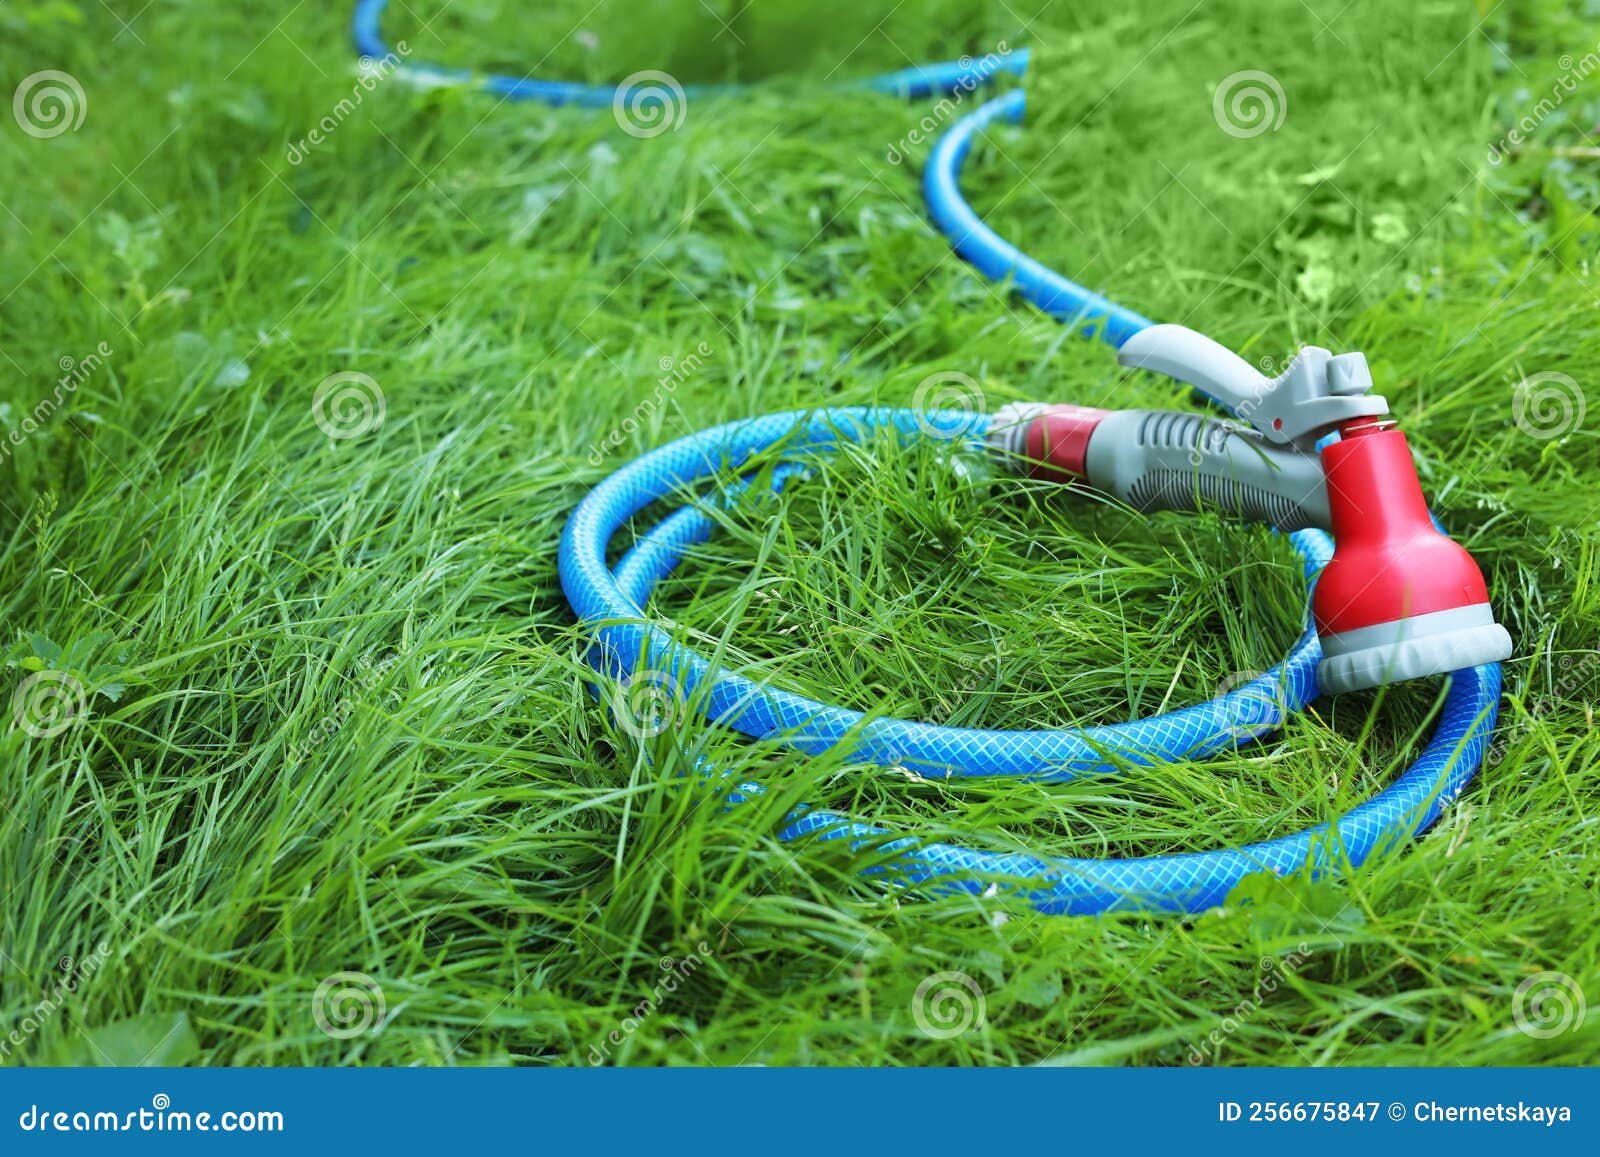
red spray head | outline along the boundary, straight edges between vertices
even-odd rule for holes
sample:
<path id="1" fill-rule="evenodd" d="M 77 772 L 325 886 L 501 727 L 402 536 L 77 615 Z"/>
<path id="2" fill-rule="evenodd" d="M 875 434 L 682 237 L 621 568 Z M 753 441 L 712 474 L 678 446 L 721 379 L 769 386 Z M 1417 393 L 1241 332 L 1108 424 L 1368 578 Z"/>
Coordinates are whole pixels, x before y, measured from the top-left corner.
<path id="1" fill-rule="evenodd" d="M 1314 615 L 1324 654 L 1318 673 L 1321 690 L 1336 694 L 1508 659 L 1513 648 L 1509 634 L 1494 618 L 1482 572 L 1465 549 L 1438 531 L 1428 513 L 1405 436 L 1389 422 L 1363 418 L 1341 426 L 1341 438 L 1321 450 L 1336 552 L 1318 580 L 1313 600 Z"/>

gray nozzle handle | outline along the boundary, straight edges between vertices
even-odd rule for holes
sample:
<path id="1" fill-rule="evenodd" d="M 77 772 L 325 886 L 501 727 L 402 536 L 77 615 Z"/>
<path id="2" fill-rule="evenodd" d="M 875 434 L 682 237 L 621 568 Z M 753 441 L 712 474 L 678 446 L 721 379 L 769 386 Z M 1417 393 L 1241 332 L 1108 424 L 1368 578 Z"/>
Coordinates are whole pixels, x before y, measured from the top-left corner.
<path id="1" fill-rule="evenodd" d="M 1389 413 L 1386 399 L 1370 393 L 1373 383 L 1364 355 L 1357 352 L 1334 355 L 1321 347 L 1307 346 L 1298 353 L 1284 373 L 1273 379 L 1267 378 L 1239 356 L 1207 336 L 1181 325 L 1163 324 L 1148 327 L 1129 338 L 1118 351 L 1119 364 L 1151 370 L 1192 385 L 1251 426 L 1270 442 L 1311 449 L 1318 436 L 1347 421 Z"/>
<path id="2" fill-rule="evenodd" d="M 1128 410 L 1111 413 L 1095 428 L 1087 448 L 1085 465 L 1088 482 L 1138 510 L 1216 511 L 1266 523 L 1284 531 L 1314 527 L 1331 530 L 1326 484 L 1320 456 L 1268 445 L 1259 435 L 1226 422 L 1182 412 Z"/>

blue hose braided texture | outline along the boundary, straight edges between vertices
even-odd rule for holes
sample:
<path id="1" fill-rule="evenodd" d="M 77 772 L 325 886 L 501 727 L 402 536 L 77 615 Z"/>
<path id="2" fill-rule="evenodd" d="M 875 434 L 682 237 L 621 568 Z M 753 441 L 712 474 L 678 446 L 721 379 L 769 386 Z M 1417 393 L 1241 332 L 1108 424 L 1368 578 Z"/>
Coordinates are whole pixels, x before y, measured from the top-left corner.
<path id="1" fill-rule="evenodd" d="M 956 252 L 989 277 L 998 281 L 1010 280 L 1019 294 L 1049 315 L 1118 348 L 1136 333 L 1154 322 L 1063 277 L 1001 238 L 979 218 L 961 195 L 958 178 L 975 136 L 995 121 L 1019 123 L 1025 111 L 1025 95 L 1019 88 L 991 100 L 958 122 L 937 141 L 924 170 L 924 195 L 935 226 L 949 239 Z"/>
<path id="2" fill-rule="evenodd" d="M 630 88 L 495 74 L 429 64 L 404 62 L 396 70 L 432 84 L 448 84 L 475 87 L 509 100 L 538 102 L 554 106 L 613 107 L 617 99 L 629 96 Z M 918 100 L 937 93 L 965 93 L 986 85 L 997 73 L 1024 75 L 1028 64 L 1028 49 L 995 53 L 975 61 L 971 58 L 909 68 L 856 81 L 839 87 L 866 89 Z M 358 54 L 378 61 L 389 57 L 393 51 L 380 32 L 380 20 L 389 0 L 357 0 L 352 19 L 352 37 Z M 688 98 L 743 92 L 742 85 L 690 85 L 680 90 Z"/>
<path id="3" fill-rule="evenodd" d="M 661 676 L 710 720 L 811 753 L 836 749 L 854 760 L 901 766 L 931 776 L 1011 776 L 1061 780 L 1207 755 L 1272 730 L 1315 697 L 1320 646 L 1311 622 L 1280 666 L 1210 702 L 1134 722 L 1072 730 L 988 731 L 869 716 L 757 683 L 705 659 L 647 620 L 644 608 L 655 585 L 675 568 L 690 546 L 708 539 L 714 524 L 700 506 L 684 506 L 641 535 L 612 571 L 606 563 L 608 543 L 621 526 L 645 507 L 775 449 L 784 459 L 768 478 L 773 490 L 804 471 L 809 458 L 875 435 L 982 439 L 988 420 L 982 415 L 875 409 L 835 409 L 771 415 L 707 430 L 655 450 L 606 478 L 574 511 L 563 533 L 559 560 L 562 585 L 575 612 L 595 638 L 589 657 L 601 672 L 626 678 Z M 903 882 L 974 894 L 1008 880 L 1041 912 L 1074 914 L 1158 910 L 1194 912 L 1219 904 L 1242 878 L 1255 872 L 1325 874 L 1361 864 L 1426 829 L 1469 782 L 1481 761 L 1496 718 L 1501 676 L 1498 663 L 1453 673 L 1436 732 L 1414 764 L 1387 789 L 1339 819 L 1301 833 L 1233 849 L 1120 860 L 1067 858 L 988 852 L 901 835 L 832 811 L 804 808 L 793 814 L 781 838 L 841 839 L 894 854 L 892 873 Z M 977 134 L 996 121 L 1019 122 L 1026 106 L 1021 90 L 987 101 L 938 140 L 924 172 L 924 191 L 932 220 L 962 257 L 1057 319 L 1118 348 L 1152 321 L 1048 269 L 986 226 L 960 194 L 959 175 Z M 507 99 L 592 107 L 614 106 L 631 94 L 627 88 L 491 74 L 407 62 L 398 70 L 428 82 L 473 86 Z M 1022 75 L 1029 55 L 1023 50 L 875 76 L 855 86 L 916 99 L 939 92 L 971 92 L 1002 72 Z M 357 0 L 352 24 L 357 51 L 375 59 L 392 55 L 378 28 L 387 0 Z M 1309 583 L 1332 555 L 1329 536 L 1310 529 L 1291 536 Z M 758 783 L 740 783 L 721 792 L 731 807 L 763 790 Z M 684 96 L 737 92 L 741 86 L 689 86 Z M 739 501 L 748 481 L 721 489 L 718 500 Z M 699 769 L 715 783 L 716 768 Z"/>
<path id="4" fill-rule="evenodd" d="M 993 775 L 1061 779 L 1112 772 L 1119 766 L 1196 758 L 1273 729 L 1315 697 L 1320 647 L 1310 626 L 1281 665 L 1216 700 L 1147 719 L 1079 730 L 988 731 L 869 716 L 753 682 L 700 656 L 646 618 L 648 594 L 712 528 L 712 519 L 696 506 L 682 507 L 642 534 L 613 570 L 606 563 L 608 543 L 617 531 L 644 508 L 704 480 L 738 470 L 757 453 L 777 448 L 788 468 L 773 475 L 776 488 L 818 454 L 886 432 L 902 437 L 981 437 L 988 423 L 980 414 L 928 415 L 909 410 L 836 409 L 771 415 L 718 427 L 669 443 L 624 467 L 598 485 L 570 516 L 560 547 L 560 576 L 569 601 L 596 641 L 595 662 L 612 674 L 660 676 L 707 718 L 755 738 L 777 739 L 803 752 L 838 749 L 853 760 L 899 765 L 933 776 Z M 1427 827 L 1471 778 L 1492 728 L 1501 679 L 1498 664 L 1454 674 L 1437 731 L 1414 765 L 1385 791 L 1331 824 L 1242 848 L 1124 860 L 1050 858 L 922 842 L 830 811 L 803 809 L 780 834 L 785 839 L 812 836 L 892 849 L 897 879 L 975 893 L 1000 880 L 1018 881 L 1027 899 L 1043 912 L 1081 914 L 1121 910 L 1199 911 L 1221 902 L 1240 879 L 1256 871 L 1325 873 L 1356 865 Z M 1331 558 L 1331 539 L 1318 530 L 1291 536 L 1309 578 Z M 742 783 L 727 797 L 734 804 L 761 788 Z"/>

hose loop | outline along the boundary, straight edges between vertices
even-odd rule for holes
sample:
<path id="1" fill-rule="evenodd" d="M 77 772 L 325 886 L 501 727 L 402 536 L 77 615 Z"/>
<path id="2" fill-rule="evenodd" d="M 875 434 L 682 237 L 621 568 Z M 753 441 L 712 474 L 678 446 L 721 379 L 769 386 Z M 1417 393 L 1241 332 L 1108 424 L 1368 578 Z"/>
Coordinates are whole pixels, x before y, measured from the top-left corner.
<path id="1" fill-rule="evenodd" d="M 575 613 L 595 640 L 588 657 L 602 674 L 625 679 L 663 677 L 712 721 L 807 752 L 841 751 L 855 761 L 891 764 L 938 776 L 1006 776 L 1058 780 L 1111 773 L 1120 766 L 1200 758 L 1274 729 L 1317 695 L 1318 639 L 1310 624 L 1278 667 L 1210 702 L 1123 724 L 1069 730 L 987 731 L 871 716 L 767 686 L 712 663 L 650 621 L 645 609 L 653 588 L 681 562 L 688 548 L 709 538 L 714 523 L 699 505 L 681 507 L 644 532 L 613 569 L 607 563 L 609 540 L 646 507 L 698 482 L 724 477 L 761 453 L 778 453 L 783 462 L 767 476 L 774 491 L 805 472 L 815 457 L 879 435 L 984 439 L 989 419 L 964 412 L 929 417 L 909 410 L 848 408 L 769 415 L 705 430 L 647 453 L 598 484 L 574 510 L 563 532 L 559 560 L 561 582 Z M 840 839 L 893 852 L 895 879 L 934 890 L 978 894 L 1004 882 L 1044 913 L 1081 914 L 1121 911 L 1197 912 L 1221 903 L 1245 876 L 1260 872 L 1322 876 L 1343 872 L 1402 845 L 1434 822 L 1477 772 L 1495 723 L 1501 683 L 1499 663 L 1451 674 L 1436 731 L 1414 763 L 1383 791 L 1343 816 L 1300 833 L 1236 848 L 1127 859 L 1087 859 L 985 851 L 903 835 L 829 810 L 802 808 L 792 815 L 780 838 Z M 1047 268 L 990 229 L 961 195 L 959 178 L 976 136 L 992 123 L 1021 121 L 1026 99 L 1018 89 L 992 99 L 956 123 L 935 145 L 924 173 L 924 191 L 932 220 L 961 257 L 1065 324 L 1116 347 L 1153 322 Z M 402 69 L 429 81 L 472 85 L 509 99 L 604 107 L 624 94 L 619 87 L 493 75 L 405 62 Z M 916 99 L 936 92 L 970 91 L 998 72 L 1023 73 L 1027 52 L 1002 54 L 997 68 L 964 59 L 871 78 L 859 86 Z M 357 50 L 374 59 L 391 55 L 378 27 L 387 0 L 358 0 L 352 24 Z M 1321 531 L 1304 530 L 1290 536 L 1309 583 L 1332 555 L 1332 540 Z M 731 808 L 763 791 L 756 782 L 727 786 L 724 772 L 698 768 Z M 748 478 L 717 493 L 722 502 L 743 501 L 754 481 Z M 713 86 L 684 90 L 691 95 L 739 90 Z"/>

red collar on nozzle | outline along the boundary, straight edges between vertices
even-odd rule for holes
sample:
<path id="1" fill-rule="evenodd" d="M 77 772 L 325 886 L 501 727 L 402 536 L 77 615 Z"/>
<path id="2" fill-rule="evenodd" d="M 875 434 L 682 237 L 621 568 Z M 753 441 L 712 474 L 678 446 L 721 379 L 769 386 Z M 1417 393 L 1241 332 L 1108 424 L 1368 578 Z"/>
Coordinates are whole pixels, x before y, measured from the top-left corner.
<path id="1" fill-rule="evenodd" d="M 1336 552 L 1318 579 L 1312 606 L 1325 657 L 1318 673 L 1324 691 L 1339 692 L 1450 671 L 1510 657 L 1510 636 L 1494 620 L 1483 575 L 1468 551 L 1436 529 L 1424 501 L 1407 440 L 1391 421 L 1362 418 L 1340 425 L 1340 439 L 1321 450 Z"/>

